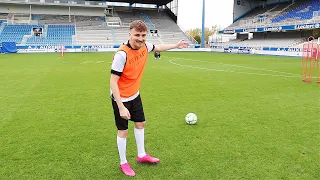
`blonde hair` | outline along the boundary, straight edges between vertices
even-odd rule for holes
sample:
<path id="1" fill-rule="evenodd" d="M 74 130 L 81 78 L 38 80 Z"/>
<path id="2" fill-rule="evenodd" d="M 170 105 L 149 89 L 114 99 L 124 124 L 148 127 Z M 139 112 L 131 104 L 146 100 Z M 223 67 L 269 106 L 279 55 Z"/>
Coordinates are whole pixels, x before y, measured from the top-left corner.
<path id="1" fill-rule="evenodd" d="M 131 22 L 130 26 L 130 30 L 135 29 L 137 31 L 142 32 L 147 31 L 147 25 L 141 20 L 136 20 L 132 22 Z"/>

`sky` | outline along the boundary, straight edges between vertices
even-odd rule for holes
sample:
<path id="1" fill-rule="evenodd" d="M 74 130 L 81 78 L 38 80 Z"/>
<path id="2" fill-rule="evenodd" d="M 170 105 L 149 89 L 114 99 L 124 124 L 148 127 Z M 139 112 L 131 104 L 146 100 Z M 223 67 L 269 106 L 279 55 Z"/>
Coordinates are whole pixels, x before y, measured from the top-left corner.
<path id="1" fill-rule="evenodd" d="M 233 16 L 233 0 L 205 0 L 205 27 L 210 27 L 214 25 L 219 25 L 222 29 L 232 24 Z M 178 0 L 178 24 L 185 30 L 193 28 L 202 28 L 202 4 L 203 0 Z"/>

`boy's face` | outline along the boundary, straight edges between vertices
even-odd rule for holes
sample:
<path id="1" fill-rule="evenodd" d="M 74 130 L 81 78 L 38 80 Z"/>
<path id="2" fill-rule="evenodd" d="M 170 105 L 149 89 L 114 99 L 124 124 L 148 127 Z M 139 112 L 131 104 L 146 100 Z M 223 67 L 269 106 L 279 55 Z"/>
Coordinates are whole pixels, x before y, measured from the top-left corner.
<path id="1" fill-rule="evenodd" d="M 139 49 L 145 45 L 147 32 L 145 31 L 140 32 L 138 31 L 134 28 L 132 29 L 131 29 L 129 33 L 129 37 L 130 45 L 131 45 L 133 49 Z"/>

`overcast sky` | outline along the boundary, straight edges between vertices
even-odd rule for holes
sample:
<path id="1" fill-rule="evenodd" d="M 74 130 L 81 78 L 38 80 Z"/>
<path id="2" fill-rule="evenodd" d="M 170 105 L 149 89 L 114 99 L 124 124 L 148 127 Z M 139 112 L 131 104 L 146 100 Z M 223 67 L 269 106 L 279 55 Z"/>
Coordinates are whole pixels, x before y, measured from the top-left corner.
<path id="1" fill-rule="evenodd" d="M 210 27 L 213 25 L 218 25 L 222 28 L 226 27 L 232 23 L 233 15 L 233 0 L 206 0 L 205 3 L 206 6 L 205 11 L 205 26 Z M 202 24 L 202 0 L 178 0 L 178 23 L 186 30 L 193 28 L 201 28 Z"/>

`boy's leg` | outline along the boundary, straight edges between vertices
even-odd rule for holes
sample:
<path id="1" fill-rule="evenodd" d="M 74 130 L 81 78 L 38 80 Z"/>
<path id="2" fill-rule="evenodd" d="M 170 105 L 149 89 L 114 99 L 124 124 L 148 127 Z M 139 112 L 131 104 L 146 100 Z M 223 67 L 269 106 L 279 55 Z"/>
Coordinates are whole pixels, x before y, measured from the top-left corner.
<path id="1" fill-rule="evenodd" d="M 120 168 L 123 173 L 128 176 L 135 176 L 135 173 L 130 166 L 127 161 L 126 156 L 126 147 L 128 132 L 128 120 L 121 118 L 118 107 L 116 103 L 113 99 L 111 99 L 114 112 L 115 122 L 118 130 L 117 139 L 117 144 L 120 160 Z M 124 104 L 128 109 L 128 103 L 124 103 Z"/>
<path id="2" fill-rule="evenodd" d="M 145 131 L 144 133 L 145 125 L 145 118 L 143 109 L 142 102 L 140 95 L 134 100 L 133 101 L 133 105 L 131 113 L 131 118 L 135 123 L 135 127 L 134 132 L 136 140 L 137 147 L 138 153 L 137 161 L 139 162 L 143 162 L 156 163 L 160 161 L 158 158 L 154 158 L 149 155 L 145 152 Z"/>

